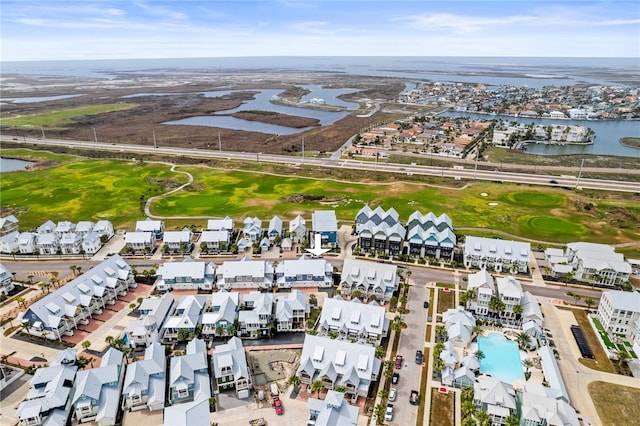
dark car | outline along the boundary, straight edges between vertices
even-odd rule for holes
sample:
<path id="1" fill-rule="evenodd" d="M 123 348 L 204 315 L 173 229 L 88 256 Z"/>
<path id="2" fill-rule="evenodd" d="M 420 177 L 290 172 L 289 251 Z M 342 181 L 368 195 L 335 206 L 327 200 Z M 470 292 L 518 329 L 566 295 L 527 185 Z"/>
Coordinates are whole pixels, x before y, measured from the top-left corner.
<path id="1" fill-rule="evenodd" d="M 426 310 L 429 306 L 429 305 L 428 301 L 424 301 L 423 304 L 423 306 Z"/>
<path id="2" fill-rule="evenodd" d="M 558 184 L 557 180 L 553 179 L 552 178 L 549 182 L 549 183 L 554 184 Z"/>
<path id="3" fill-rule="evenodd" d="M 416 364 L 422 364 L 423 362 L 423 352 L 420 350 L 418 350 L 417 349 L 415 358 Z"/>
<path id="4" fill-rule="evenodd" d="M 392 384 L 397 384 L 399 382 L 399 378 L 400 376 L 398 372 L 395 372 L 392 377 Z"/>

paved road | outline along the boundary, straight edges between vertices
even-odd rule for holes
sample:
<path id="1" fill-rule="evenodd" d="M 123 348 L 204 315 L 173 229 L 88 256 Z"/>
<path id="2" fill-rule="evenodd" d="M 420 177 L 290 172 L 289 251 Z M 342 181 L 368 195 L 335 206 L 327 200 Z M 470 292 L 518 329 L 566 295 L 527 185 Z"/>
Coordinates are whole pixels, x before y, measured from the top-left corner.
<path id="1" fill-rule="evenodd" d="M 638 192 L 638 182 L 578 178 L 567 175 L 541 175 L 490 170 L 463 169 L 464 166 L 446 167 L 420 166 L 381 163 L 375 162 L 374 170 L 383 172 L 438 176 L 459 179 L 482 180 L 540 185 L 627 192 Z M 193 157 L 198 158 L 217 158 L 238 159 L 247 161 L 268 162 L 287 164 L 301 164 L 301 157 L 269 154 L 233 152 L 166 147 L 158 147 L 143 145 L 120 145 L 96 142 L 55 139 L 27 138 L 9 135 L 2 135 L 0 140 L 28 145 L 62 146 L 72 148 L 82 148 L 116 152 L 127 152 L 133 154 L 158 154 Z M 347 160 L 337 160 L 330 158 L 304 158 L 305 164 L 323 167 L 344 168 L 357 170 L 370 171 L 372 166 L 371 161 Z M 619 169 L 594 169 L 595 171 L 620 173 Z M 638 170 L 624 172 L 627 173 L 640 173 Z"/>
<path id="2" fill-rule="evenodd" d="M 424 281 L 416 281 L 413 276 L 412 279 L 417 284 L 410 286 L 407 304 L 410 313 L 404 315 L 404 320 L 408 327 L 401 331 L 397 354 L 404 356 L 403 368 L 397 370 L 400 374 L 399 384 L 391 385 L 397 389 L 397 397 L 394 403 L 394 418 L 390 425 L 416 425 L 418 406 L 409 405 L 410 390 L 420 390 L 422 366 L 415 363 L 415 355 L 417 349 L 423 350 L 424 346 L 426 329 L 426 311 L 423 307 L 423 302 L 426 298 L 427 292 Z"/>

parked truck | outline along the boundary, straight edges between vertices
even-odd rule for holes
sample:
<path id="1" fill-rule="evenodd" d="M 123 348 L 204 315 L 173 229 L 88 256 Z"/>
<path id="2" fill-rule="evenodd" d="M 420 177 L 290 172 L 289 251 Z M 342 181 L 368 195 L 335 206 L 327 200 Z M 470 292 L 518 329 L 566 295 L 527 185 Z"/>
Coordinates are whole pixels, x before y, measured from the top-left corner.
<path id="1" fill-rule="evenodd" d="M 410 404 L 414 405 L 418 405 L 419 403 L 419 392 L 416 390 L 411 390 L 410 397 Z"/>
<path id="2" fill-rule="evenodd" d="M 278 396 L 279 394 L 279 389 L 277 383 L 271 383 L 270 386 L 270 392 L 272 396 Z"/>

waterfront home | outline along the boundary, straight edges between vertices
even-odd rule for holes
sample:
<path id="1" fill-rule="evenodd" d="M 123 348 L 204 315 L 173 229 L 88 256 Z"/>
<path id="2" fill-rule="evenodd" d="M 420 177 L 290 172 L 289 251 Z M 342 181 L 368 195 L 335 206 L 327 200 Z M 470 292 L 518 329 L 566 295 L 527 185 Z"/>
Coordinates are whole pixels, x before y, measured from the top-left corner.
<path id="1" fill-rule="evenodd" d="M 339 288 L 343 294 L 350 295 L 356 290 L 360 293 L 358 297 L 364 300 L 370 300 L 374 299 L 380 302 L 386 302 L 390 300 L 394 292 L 399 286 L 400 279 L 397 273 L 397 266 L 392 264 L 385 264 L 363 260 L 349 259 L 345 259 L 343 266 Z"/>
<path id="2" fill-rule="evenodd" d="M 310 307 L 307 301 L 307 294 L 298 290 L 294 290 L 290 293 L 282 294 L 277 297 L 275 313 L 276 329 L 279 332 L 292 332 L 305 330 L 305 323 L 309 316 L 310 312 Z"/>
<path id="3" fill-rule="evenodd" d="M 8 254 L 13 254 L 19 252 L 19 245 L 18 241 L 19 241 L 20 231 L 14 231 L 1 236 L 0 237 L 0 252 Z"/>
<path id="4" fill-rule="evenodd" d="M 215 281 L 216 271 L 214 263 L 208 263 L 194 260 L 190 257 L 186 257 L 182 262 L 165 262 L 157 271 L 156 288 L 160 291 L 180 290 L 195 289 L 205 291 L 211 291 Z"/>
<path id="5" fill-rule="evenodd" d="M 339 296 L 325 299 L 317 326 L 319 335 L 326 335 L 344 340 L 372 345 L 380 345 L 383 339 L 388 335 L 389 321 L 385 316 L 385 309 L 374 301 L 369 304 L 362 303 L 357 298 L 347 302 Z"/>
<path id="6" fill-rule="evenodd" d="M 322 380 L 325 389 L 332 390 L 339 385 L 345 386 L 345 396 L 350 397 L 353 404 L 359 396 L 368 397 L 370 387 L 378 380 L 382 364 L 380 359 L 375 356 L 375 350 L 373 346 L 360 344 L 342 340 L 336 340 L 321 336 L 315 336 L 307 334 L 305 338 L 297 374 L 300 378 L 302 384 L 307 386 L 307 391 L 311 393 L 311 384 L 316 380 Z"/>
<path id="7" fill-rule="evenodd" d="M 631 265 L 625 261 L 623 255 L 615 252 L 613 247 L 602 244 L 579 242 L 568 244 L 566 249 L 565 256 L 575 272 L 574 278 L 578 280 L 612 287 L 616 285 L 620 285 L 628 280 L 631 274 Z"/>
<path id="8" fill-rule="evenodd" d="M 631 342 L 633 351 L 640 354 L 640 293 L 634 292 L 626 292 L 614 290 L 610 290 L 602 293 L 596 316 L 599 320 L 603 328 L 609 333 L 623 335 Z"/>
<path id="9" fill-rule="evenodd" d="M 323 258 L 313 259 L 304 255 L 294 260 L 283 260 L 276 266 L 275 273 L 276 286 L 280 289 L 284 289 L 300 287 L 310 287 L 327 288 L 333 286 L 333 266 Z"/>
<path id="10" fill-rule="evenodd" d="M 193 247 L 192 239 L 194 234 L 187 228 L 182 229 L 184 230 L 178 231 L 165 231 L 163 241 L 164 246 L 163 250 L 165 250 L 170 253 L 190 253 Z"/>
<path id="11" fill-rule="evenodd" d="M 13 215 L 8 215 L 0 218 L 0 237 L 19 230 L 19 220 Z"/>
<path id="12" fill-rule="evenodd" d="M 100 314 L 106 305 L 114 305 L 118 297 L 126 295 L 128 288 L 136 286 L 130 266 L 118 255 L 114 255 L 58 289 L 46 295 L 29 306 L 20 318 L 22 323 L 29 323 L 27 333 L 52 339 L 60 339 L 64 335 L 72 336 L 77 326 L 88 324 L 93 313 Z"/>
<path id="13" fill-rule="evenodd" d="M 125 236 L 125 247 L 134 253 L 148 253 L 152 251 L 154 247 L 155 241 L 155 234 L 152 232 L 139 232 L 127 232 Z"/>
<path id="14" fill-rule="evenodd" d="M 261 260 L 252 260 L 244 256 L 240 261 L 226 261 L 216 269 L 216 286 L 220 289 L 256 288 L 269 289 L 273 288 L 273 263 Z"/>
<path id="15" fill-rule="evenodd" d="M 208 401 L 211 396 L 211 383 L 208 369 L 207 350 L 205 342 L 197 338 L 190 341 L 187 345 L 185 355 L 171 357 L 168 398 L 170 404 L 174 405 L 180 403 L 203 400 Z"/>
<path id="16" fill-rule="evenodd" d="M 18 406 L 15 417 L 19 419 L 18 426 L 36 426 L 63 425 L 68 422 L 71 407 L 70 398 L 78 368 L 75 364 L 76 360 L 76 351 L 71 349 L 65 349 L 59 353 L 57 359 L 48 367 L 43 367 L 36 369 L 30 383 L 27 395 Z"/>
<path id="17" fill-rule="evenodd" d="M 308 238 L 308 241 L 315 241 L 315 234 L 321 234 L 321 246 L 327 248 L 333 248 L 337 246 L 338 240 L 337 236 L 338 228 L 338 224 L 334 210 L 318 210 L 312 213 L 312 229 Z"/>
<path id="18" fill-rule="evenodd" d="M 202 314 L 206 307 L 207 301 L 205 296 L 199 296 L 187 295 L 181 299 L 172 315 L 166 320 L 161 329 L 162 336 L 164 343 L 190 339 L 196 332 L 196 330 L 201 323 L 202 318 Z"/>
<path id="19" fill-rule="evenodd" d="M 127 368 L 122 393 L 122 410 L 137 411 L 147 408 L 151 411 L 162 410 L 165 405 L 165 378 L 166 366 L 165 347 L 158 343 L 153 342 L 146 348 L 143 360 L 136 361 L 128 365 Z"/>
<path id="20" fill-rule="evenodd" d="M 202 333 L 203 337 L 211 338 L 225 336 L 233 336 L 235 333 L 235 322 L 238 316 L 239 306 L 239 294 L 235 292 L 229 292 L 225 290 L 221 290 L 212 294 L 210 311 L 203 313 L 202 322 Z"/>
<path id="21" fill-rule="evenodd" d="M 329 390 L 324 400 L 313 398 L 309 398 L 307 404 L 309 411 L 309 424 L 317 426 L 333 426 L 337 425 L 352 426 L 357 426 L 359 417 L 359 408 L 348 403 L 344 397 L 344 393 Z"/>
<path id="22" fill-rule="evenodd" d="M 301 243 L 307 236 L 306 220 L 299 215 L 289 222 L 289 236 L 293 243 Z"/>
<path id="23" fill-rule="evenodd" d="M 79 371 L 76 376 L 75 392 L 71 401 L 73 408 L 73 419 L 79 423 L 95 421 L 100 426 L 115 426 L 118 415 L 119 402 L 125 371 L 124 356 L 122 352 L 114 348 L 109 348 L 101 360 L 100 367 Z"/>
<path id="24" fill-rule="evenodd" d="M 137 221 L 135 229 L 136 232 L 151 232 L 154 234 L 155 240 L 162 240 L 164 236 L 164 222 L 157 220 L 153 220 L 149 218 L 145 218 L 147 219 L 141 221 Z"/>
<path id="25" fill-rule="evenodd" d="M 214 346 L 214 351 L 211 356 L 211 360 L 216 387 L 217 391 L 223 391 L 234 388 L 237 398 L 247 398 L 252 387 L 251 377 L 249 373 L 248 366 L 242 340 L 237 337 L 231 337 L 227 343 Z"/>
<path id="26" fill-rule="evenodd" d="M 241 309 L 238 314 L 238 328 L 237 333 L 240 337 L 253 339 L 270 336 L 275 329 L 274 316 L 273 311 L 274 295 L 270 293 L 251 292 L 246 294 L 241 294 Z"/>
<path id="27" fill-rule="evenodd" d="M 8 295 L 14 288 L 13 279 L 13 275 L 5 266 L 0 263 L 0 294 Z"/>
<path id="28" fill-rule="evenodd" d="M 466 268 L 492 269 L 499 273 L 503 272 L 508 273 L 526 273 L 528 270 L 528 264 L 530 257 L 531 248 L 529 243 L 487 238 L 481 237 L 467 236 L 464 243 L 464 264 Z"/>
<path id="29" fill-rule="evenodd" d="M 140 314 L 140 318 L 130 320 L 124 332 L 127 341 L 130 347 L 135 348 L 139 346 L 147 347 L 154 342 L 160 343 L 161 339 L 160 329 L 169 315 L 173 310 L 175 301 L 171 293 L 166 293 L 159 297 L 155 296 L 144 299 L 138 308 Z"/>

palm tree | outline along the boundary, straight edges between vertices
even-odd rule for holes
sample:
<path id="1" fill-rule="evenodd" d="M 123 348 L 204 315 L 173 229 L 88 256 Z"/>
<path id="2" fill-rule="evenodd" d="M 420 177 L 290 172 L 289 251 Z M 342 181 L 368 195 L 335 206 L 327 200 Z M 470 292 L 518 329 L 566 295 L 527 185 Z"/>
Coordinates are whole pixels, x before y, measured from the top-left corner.
<path id="1" fill-rule="evenodd" d="M 109 335 L 105 337 L 105 343 L 111 346 L 112 345 L 114 341 L 114 337 Z"/>
<path id="2" fill-rule="evenodd" d="M 320 392 L 324 389 L 324 384 L 322 380 L 318 379 L 312 382 L 311 387 L 312 392 L 317 392 L 317 396 L 319 399 L 319 397 Z"/>
<path id="3" fill-rule="evenodd" d="M 437 324 L 435 328 L 436 340 L 443 340 L 447 337 L 447 332 L 446 328 L 444 324 Z"/>
<path id="4" fill-rule="evenodd" d="M 474 325 L 471 330 L 473 335 L 474 335 L 473 340 L 476 340 L 478 336 L 480 336 L 483 332 L 484 331 L 483 327 L 479 325 Z"/>
<path id="5" fill-rule="evenodd" d="M 444 361 L 441 358 L 437 357 L 439 358 L 434 358 L 433 365 L 433 370 L 437 373 L 441 372 L 445 367 Z"/>
<path id="6" fill-rule="evenodd" d="M 462 401 L 461 408 L 463 416 L 466 417 L 470 416 L 474 414 L 476 410 L 476 407 L 472 400 L 464 400 L 466 401 Z"/>
<path id="7" fill-rule="evenodd" d="M 375 348 L 375 356 L 378 358 L 383 358 L 385 354 L 384 348 L 380 345 L 376 345 Z"/>
<path id="8" fill-rule="evenodd" d="M 630 356 L 626 351 L 622 350 L 619 350 L 615 352 L 618 359 L 618 364 L 619 368 L 622 368 L 622 365 L 628 361 L 631 357 Z"/>
<path id="9" fill-rule="evenodd" d="M 301 384 L 301 380 L 299 376 L 294 374 L 288 378 L 288 384 L 296 388 Z"/>
<path id="10" fill-rule="evenodd" d="M 500 299 L 496 297 L 492 297 L 488 305 L 489 309 L 490 309 L 500 315 L 506 308 L 504 302 Z"/>
<path id="11" fill-rule="evenodd" d="M 86 340 L 82 342 L 81 346 L 82 346 L 84 350 L 86 350 L 91 346 L 91 342 L 87 340 Z"/>
<path id="12" fill-rule="evenodd" d="M 23 306 L 26 305 L 26 300 L 25 298 L 21 296 L 18 296 L 13 299 L 18 303 L 19 306 Z"/>
<path id="13" fill-rule="evenodd" d="M 524 332 L 520 332 L 517 336 L 516 340 L 520 349 L 523 349 L 529 346 L 531 342 L 531 337 L 528 333 Z"/>
<path id="14" fill-rule="evenodd" d="M 29 284 L 32 285 L 33 285 L 33 279 L 34 275 L 32 274 L 28 274 L 27 277 L 29 281 Z"/>
<path id="15" fill-rule="evenodd" d="M 76 270 L 77 266 L 75 265 L 70 265 L 68 268 L 71 270 L 75 277 L 76 273 Z"/>
<path id="16" fill-rule="evenodd" d="M 473 289 L 469 289 L 461 294 L 460 297 L 460 304 L 462 304 L 465 308 L 466 310 L 468 307 L 468 303 L 476 298 L 477 294 L 475 290 Z"/>
<path id="17" fill-rule="evenodd" d="M 21 327 L 30 335 L 30 330 L 32 327 L 31 323 L 29 321 L 25 321 L 21 323 Z"/>
<path id="18" fill-rule="evenodd" d="M 592 289 L 596 283 L 600 284 L 602 282 L 603 278 L 602 274 L 596 273 L 594 274 L 593 274 L 591 278 L 592 278 L 591 283 Z"/>
<path id="19" fill-rule="evenodd" d="M 593 306 L 595 302 L 593 298 L 589 297 L 586 297 L 584 300 L 585 303 L 588 309 L 589 310 L 590 310 L 592 306 Z"/>
<path id="20" fill-rule="evenodd" d="M 345 387 L 347 386 L 340 384 L 342 385 L 337 385 L 334 389 L 336 392 L 345 393 L 347 388 Z"/>
<path id="21" fill-rule="evenodd" d="M 461 425 L 464 426 L 475 426 L 477 425 L 476 420 L 472 417 L 466 417 L 462 419 Z"/>
<path id="22" fill-rule="evenodd" d="M 464 400 L 468 400 L 472 401 L 473 399 L 474 394 L 474 390 L 473 386 L 469 385 L 462 387 L 461 394 L 461 399 Z"/>
<path id="23" fill-rule="evenodd" d="M 475 414 L 476 419 L 479 426 L 490 426 L 491 424 L 491 419 L 489 415 L 486 411 L 477 410 Z"/>
<path id="24" fill-rule="evenodd" d="M 386 400 L 388 398 L 389 392 L 387 389 L 383 389 L 379 391 L 379 395 L 382 400 Z"/>
<path id="25" fill-rule="evenodd" d="M 522 359 L 522 364 L 526 369 L 525 375 L 529 373 L 529 369 L 534 366 L 534 364 L 532 360 L 528 358 L 527 358 L 523 360 Z"/>
<path id="26" fill-rule="evenodd" d="M 522 315 L 523 311 L 523 308 L 521 304 L 517 304 L 513 306 L 512 311 L 516 316 L 517 319 L 520 319 Z"/>
<path id="27" fill-rule="evenodd" d="M 377 404 L 374 408 L 374 415 L 376 416 L 378 424 L 382 424 L 384 420 L 385 411 L 385 407 L 381 404 Z"/>
<path id="28" fill-rule="evenodd" d="M 569 292 L 566 292 L 566 295 L 570 297 L 574 298 L 574 304 L 577 304 L 580 299 L 581 299 L 581 295 L 575 293 L 571 291 L 567 291 Z"/>
<path id="29" fill-rule="evenodd" d="M 483 351 L 479 350 L 478 350 L 473 353 L 473 354 L 475 358 L 479 361 L 485 358 L 486 357 Z"/>
<path id="30" fill-rule="evenodd" d="M 504 419 L 504 421 L 503 425 L 506 426 L 519 426 L 520 424 L 519 420 L 516 416 L 512 415 L 510 415 Z"/>

